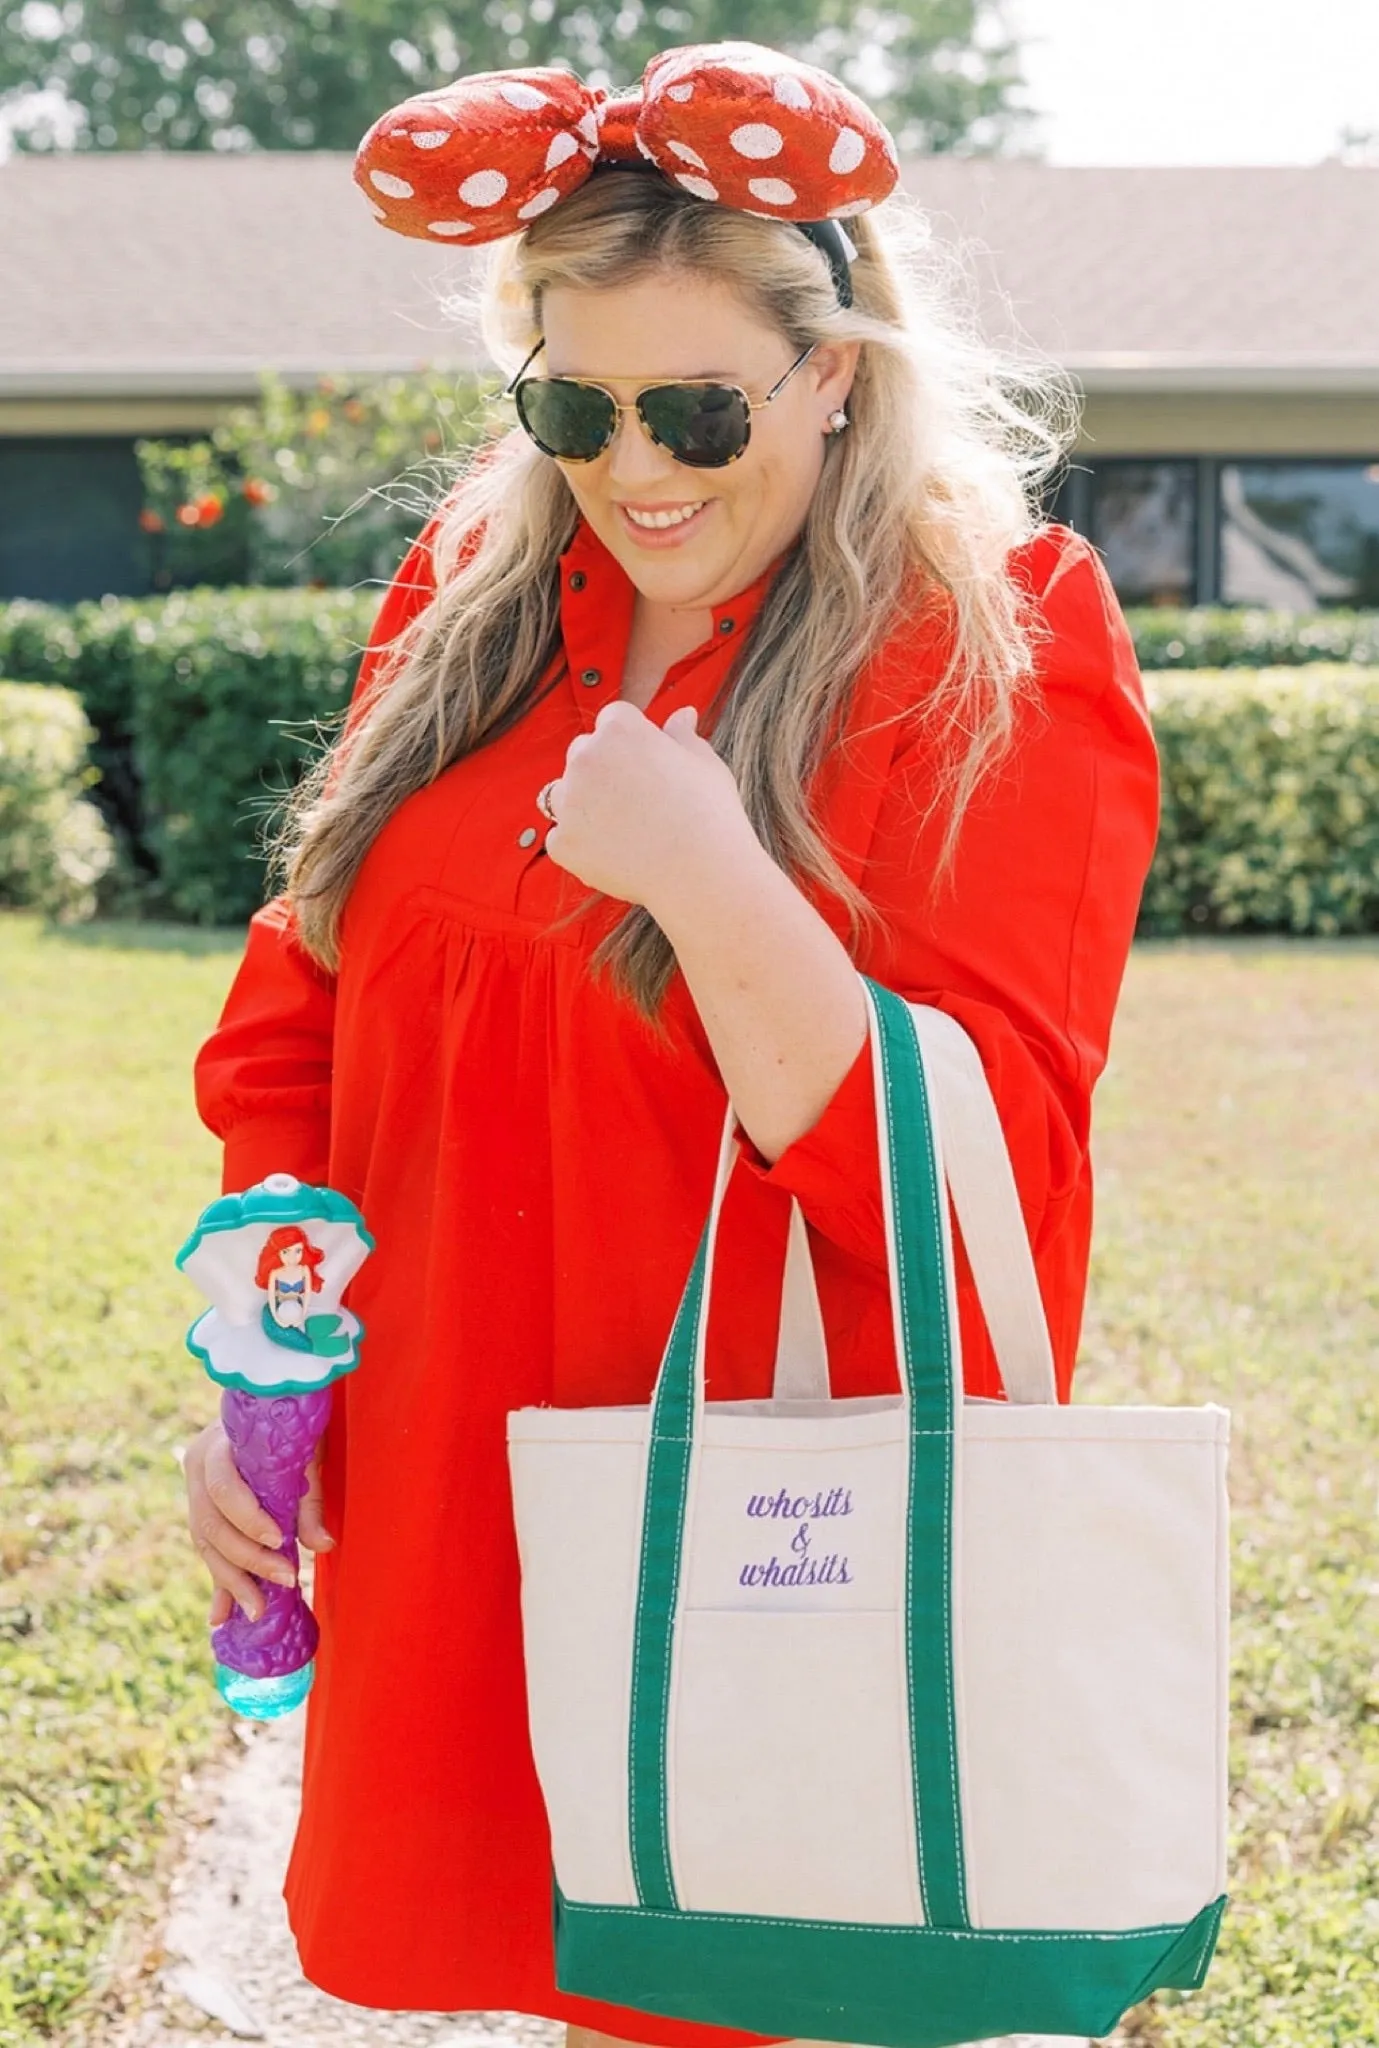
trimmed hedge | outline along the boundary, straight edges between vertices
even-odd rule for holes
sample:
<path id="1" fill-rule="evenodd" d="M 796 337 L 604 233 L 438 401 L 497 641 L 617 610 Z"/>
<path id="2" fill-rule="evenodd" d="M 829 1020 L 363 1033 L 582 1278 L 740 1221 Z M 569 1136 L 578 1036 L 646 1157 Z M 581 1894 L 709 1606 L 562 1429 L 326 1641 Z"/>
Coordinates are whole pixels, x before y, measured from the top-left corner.
<path id="1" fill-rule="evenodd" d="M 91 756 L 99 776 L 96 794 L 128 854 L 149 909 L 204 924 L 243 921 L 263 899 L 265 864 L 260 848 L 261 818 L 290 783 L 310 747 L 317 727 L 334 719 L 348 699 L 379 601 L 379 592 L 202 590 L 137 601 L 108 600 L 64 610 L 20 601 L 0 609 L 0 666 L 69 687 L 81 698 L 97 734 Z"/>
<path id="2" fill-rule="evenodd" d="M 110 600 L 65 611 L 23 602 L 0 608 L 0 669 L 71 687 L 95 727 L 96 797 L 113 823 L 147 907 L 206 924 L 241 921 L 264 892 L 261 819 L 291 782 L 314 737 L 344 706 L 380 599 L 377 589 L 352 592 L 200 590 L 134 602 Z M 1129 615 L 1153 702 L 1164 767 L 1164 816 L 1159 853 L 1145 898 L 1141 929 L 1157 933 L 1229 929 L 1343 932 L 1379 929 L 1379 669 L 1352 665 L 1363 656 L 1379 664 L 1379 616 L 1371 614 L 1152 613 Z M 1207 649 L 1215 650 L 1211 665 L 1178 676 L 1164 670 Z M 1271 650 L 1268 665 L 1244 665 L 1259 646 Z M 1344 649 L 1352 666 L 1319 658 Z"/>
<path id="3" fill-rule="evenodd" d="M 1254 609 L 1197 608 L 1191 609 L 1133 608 L 1126 615 L 1142 670 L 1199 670 L 1238 667 L 1258 669 L 1316 663 L 1379 664 L 1379 612 L 1335 611 L 1313 614 Z"/>
<path id="4" fill-rule="evenodd" d="M 86 755 L 92 732 L 77 697 L 70 691 L 41 685 L 0 682 L 0 903 L 39 910 L 65 921 L 90 916 L 95 909 L 96 886 L 113 862 L 111 837 L 100 815 L 83 793 L 96 777 Z"/>
<path id="5" fill-rule="evenodd" d="M 1286 931 L 1327 935 L 1379 930 L 1379 668 L 1314 664 L 1258 670 L 1228 669 L 1146 677 L 1163 770 L 1163 807 L 1159 846 L 1141 911 L 1141 930 L 1159 935 L 1194 930 Z"/>

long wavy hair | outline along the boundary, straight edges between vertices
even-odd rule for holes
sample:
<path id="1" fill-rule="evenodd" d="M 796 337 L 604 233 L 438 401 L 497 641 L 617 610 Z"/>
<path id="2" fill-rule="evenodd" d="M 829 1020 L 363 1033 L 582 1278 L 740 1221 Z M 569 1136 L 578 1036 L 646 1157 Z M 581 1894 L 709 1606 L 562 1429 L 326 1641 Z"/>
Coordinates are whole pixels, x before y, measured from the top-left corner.
<path id="1" fill-rule="evenodd" d="M 552 288 L 608 290 L 664 268 L 725 283 L 797 353 L 815 342 L 860 343 L 848 432 L 832 439 L 806 519 L 740 650 L 711 740 L 734 772 L 746 811 L 765 846 L 786 871 L 835 893 L 859 930 L 869 908 L 835 861 L 810 817 L 809 784 L 849 708 L 859 674 L 904 612 L 939 605 L 948 659 L 923 702 L 908 708 L 933 734 L 936 802 L 946 810 L 940 870 L 950 863 L 970 797 L 1010 743 L 1018 701 L 1032 679 L 1038 625 L 1006 559 L 1043 524 L 1039 502 L 1074 437 L 1079 402 L 1070 379 L 1046 358 L 993 347 L 981 334 L 963 245 L 936 241 L 922 216 L 902 199 L 854 222 L 853 306 L 841 307 L 822 254 L 795 229 L 693 198 L 653 172 L 611 170 L 595 176 L 492 260 L 482 304 L 483 332 L 498 363 L 515 364 L 540 337 L 543 295 Z M 559 559 L 576 530 L 576 505 L 559 468 L 515 428 L 464 468 L 444 505 L 434 549 L 438 596 L 395 643 L 368 705 L 297 788 L 278 842 L 285 880 L 304 944 L 324 966 L 338 965 L 340 918 L 365 852 L 402 801 L 520 719 L 559 655 Z M 594 956 L 646 1015 L 655 1018 L 675 961 L 668 941 L 647 911 L 631 907 Z"/>

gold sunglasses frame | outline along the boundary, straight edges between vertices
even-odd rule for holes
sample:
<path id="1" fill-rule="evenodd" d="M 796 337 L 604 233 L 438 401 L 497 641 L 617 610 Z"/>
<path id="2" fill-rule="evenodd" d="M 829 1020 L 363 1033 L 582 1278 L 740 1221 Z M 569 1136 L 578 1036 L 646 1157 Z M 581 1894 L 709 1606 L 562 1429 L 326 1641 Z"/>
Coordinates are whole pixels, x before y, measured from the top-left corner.
<path id="1" fill-rule="evenodd" d="M 526 371 L 545 346 L 544 336 L 537 342 L 501 395 L 514 400 L 525 383 L 560 382 L 599 392 L 612 405 L 614 418 L 606 439 L 594 455 L 573 457 L 559 456 L 542 446 L 527 424 L 519 404 L 517 408 L 519 421 L 534 444 L 550 459 L 579 466 L 601 459 L 615 440 L 623 413 L 635 412 L 645 433 L 655 446 L 664 448 L 675 460 L 692 469 L 726 468 L 741 458 L 751 441 L 751 415 L 769 406 L 819 346 L 811 343 L 795 360 L 761 400 L 752 400 L 744 387 L 718 379 L 669 378 L 652 380 L 641 386 L 632 402 L 620 402 L 605 386 L 592 379 L 563 376 L 556 378 L 527 378 Z M 687 462 L 658 437 L 640 407 L 646 392 L 673 387 L 729 390 L 741 399 L 748 415 L 742 447 L 722 462 L 709 464 Z"/>

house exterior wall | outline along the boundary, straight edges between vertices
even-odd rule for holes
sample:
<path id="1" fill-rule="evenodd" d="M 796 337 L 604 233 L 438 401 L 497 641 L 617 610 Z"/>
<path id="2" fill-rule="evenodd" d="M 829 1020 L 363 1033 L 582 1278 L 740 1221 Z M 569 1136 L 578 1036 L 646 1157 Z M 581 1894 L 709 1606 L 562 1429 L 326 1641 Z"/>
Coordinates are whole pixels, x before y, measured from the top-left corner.
<path id="1" fill-rule="evenodd" d="M 89 399 L 46 398 L 0 399 L 0 438 L 120 436 L 131 438 L 179 434 L 198 435 L 209 430 L 229 405 L 244 402 L 242 397 L 198 398 L 111 398 Z"/>
<path id="2" fill-rule="evenodd" d="M 1118 393 L 1093 391 L 1086 394 L 1078 452 L 1101 458 L 1138 455 L 1270 455 L 1379 457 L 1379 393 Z"/>

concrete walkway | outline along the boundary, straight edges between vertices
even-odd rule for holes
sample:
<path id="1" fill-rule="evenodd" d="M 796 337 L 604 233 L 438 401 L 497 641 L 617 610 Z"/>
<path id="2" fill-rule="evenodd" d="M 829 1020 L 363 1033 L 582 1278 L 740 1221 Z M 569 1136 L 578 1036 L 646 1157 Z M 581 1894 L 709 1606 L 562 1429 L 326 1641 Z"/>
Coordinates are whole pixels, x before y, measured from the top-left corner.
<path id="1" fill-rule="evenodd" d="M 276 1725 L 237 1724 L 241 1750 L 221 1774 L 212 1820 L 197 1836 L 172 1882 L 169 1916 L 161 1938 L 167 1961 L 154 1997 L 121 2036 L 121 2048 L 186 2048 L 193 2032 L 203 2040 L 226 2034 L 280 2048 L 460 2048 L 562 2048 L 564 2028 L 548 2021 L 510 2013 L 391 2013 L 346 2004 L 310 1986 L 301 1974 L 280 1891 L 297 1814 L 304 1716 L 297 1714 Z M 1020 2035 L 986 2048 L 1089 2048 L 1089 2044 Z"/>

